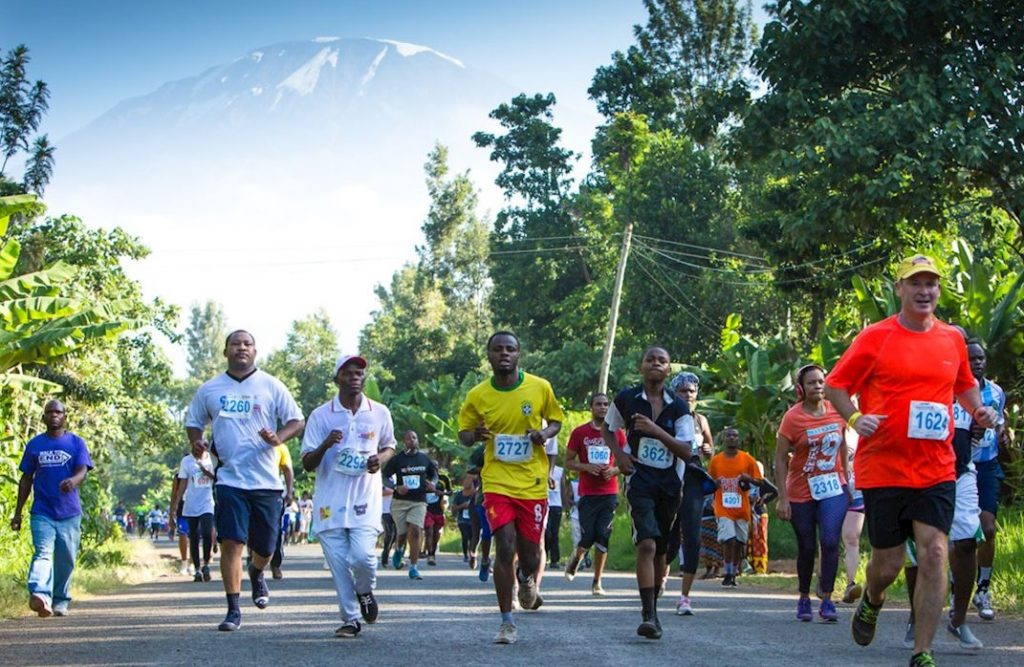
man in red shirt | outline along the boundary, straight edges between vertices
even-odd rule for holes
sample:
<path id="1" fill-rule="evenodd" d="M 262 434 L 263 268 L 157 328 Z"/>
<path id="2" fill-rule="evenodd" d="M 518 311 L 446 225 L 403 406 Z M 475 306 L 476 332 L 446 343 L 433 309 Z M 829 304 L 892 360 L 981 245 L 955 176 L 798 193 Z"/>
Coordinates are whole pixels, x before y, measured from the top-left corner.
<path id="1" fill-rule="evenodd" d="M 568 441 L 565 459 L 565 469 L 577 471 L 579 478 L 579 518 L 582 537 L 565 570 L 565 578 L 571 582 L 575 577 L 581 560 L 590 547 L 596 545 L 592 591 L 594 596 L 601 596 L 605 594 L 601 581 L 611 535 L 614 512 L 618 504 L 618 470 L 603 439 L 601 427 L 609 408 L 610 403 L 606 394 L 598 393 L 592 396 L 590 404 L 592 419 L 573 430 Z M 626 445 L 625 431 L 618 430 L 616 436 L 621 447 Z"/>
<path id="2" fill-rule="evenodd" d="M 946 593 L 947 543 L 955 505 L 955 457 L 952 446 L 952 404 L 954 397 L 982 426 L 991 427 L 997 418 L 993 410 L 982 405 L 979 391 L 971 371 L 963 338 L 957 330 L 934 317 L 942 276 L 931 257 L 916 255 L 902 260 L 896 272 L 896 291 L 902 305 L 899 313 L 862 330 L 827 378 L 826 397 L 861 437 L 854 462 L 857 487 L 863 490 L 872 555 L 867 568 L 867 587 L 853 618 L 852 631 L 855 642 L 866 647 L 872 641 L 879 612 L 885 600 L 885 592 L 903 567 L 906 540 L 913 537 L 918 547 L 919 571 L 913 606 L 918 612 L 912 665 L 933 665 L 930 648 Z M 859 395 L 859 410 L 850 398 Z"/>

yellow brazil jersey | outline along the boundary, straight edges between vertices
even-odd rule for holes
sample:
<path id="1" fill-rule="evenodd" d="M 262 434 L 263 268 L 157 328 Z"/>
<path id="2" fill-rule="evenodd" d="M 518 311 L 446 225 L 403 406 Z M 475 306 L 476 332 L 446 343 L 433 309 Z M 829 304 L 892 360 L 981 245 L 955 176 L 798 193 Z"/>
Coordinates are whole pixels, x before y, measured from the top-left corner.
<path id="1" fill-rule="evenodd" d="M 282 444 L 275 447 L 278 458 L 278 469 L 289 468 L 293 468 L 293 463 L 290 451 L 286 444 Z"/>
<path id="2" fill-rule="evenodd" d="M 470 390 L 459 414 L 459 430 L 472 431 L 482 424 L 493 434 L 485 441 L 484 464 L 481 475 L 483 488 L 489 493 L 496 493 L 514 498 L 534 500 L 547 498 L 548 463 L 543 444 L 538 445 L 529 441 L 525 434 L 528 429 L 541 430 L 543 421 L 563 422 L 564 417 L 549 382 L 539 377 L 520 371 L 519 381 L 512 387 L 505 389 L 495 387 L 492 379 L 485 380 Z"/>

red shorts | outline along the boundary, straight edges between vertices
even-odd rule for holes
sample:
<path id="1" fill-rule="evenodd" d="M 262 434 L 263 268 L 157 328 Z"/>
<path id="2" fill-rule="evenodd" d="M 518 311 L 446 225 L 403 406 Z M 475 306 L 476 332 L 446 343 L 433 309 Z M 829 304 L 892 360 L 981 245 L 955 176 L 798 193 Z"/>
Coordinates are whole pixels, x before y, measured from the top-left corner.
<path id="1" fill-rule="evenodd" d="M 487 512 L 487 519 L 492 531 L 496 533 L 503 526 L 513 522 L 518 535 L 536 544 L 540 543 L 543 535 L 548 504 L 547 499 L 533 500 L 518 499 L 499 494 L 484 492 L 484 506 Z"/>
<path id="2" fill-rule="evenodd" d="M 435 514 L 428 511 L 426 514 L 424 522 L 424 528 L 430 528 L 435 527 L 439 529 L 443 529 L 445 525 L 445 518 L 443 514 Z"/>

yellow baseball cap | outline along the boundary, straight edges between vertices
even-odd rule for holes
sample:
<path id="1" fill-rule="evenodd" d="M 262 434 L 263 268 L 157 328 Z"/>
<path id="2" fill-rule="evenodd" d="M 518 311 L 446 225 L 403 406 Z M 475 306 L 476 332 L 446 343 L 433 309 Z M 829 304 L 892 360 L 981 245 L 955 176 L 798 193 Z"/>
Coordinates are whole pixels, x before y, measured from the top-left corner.
<path id="1" fill-rule="evenodd" d="M 897 281 L 905 279 L 920 273 L 930 273 L 942 278 L 943 274 L 938 268 L 933 258 L 922 254 L 918 254 L 903 259 L 898 266 L 895 276 Z"/>

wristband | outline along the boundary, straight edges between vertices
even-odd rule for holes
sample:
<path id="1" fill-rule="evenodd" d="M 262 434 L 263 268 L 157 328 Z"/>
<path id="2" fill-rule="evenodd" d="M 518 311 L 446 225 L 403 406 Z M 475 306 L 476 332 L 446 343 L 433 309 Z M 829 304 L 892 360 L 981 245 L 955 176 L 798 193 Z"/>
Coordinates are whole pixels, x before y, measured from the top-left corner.
<path id="1" fill-rule="evenodd" d="M 855 424 L 858 419 L 863 416 L 860 411 L 856 411 L 851 414 L 847 420 L 847 423 L 850 428 L 855 428 Z"/>

